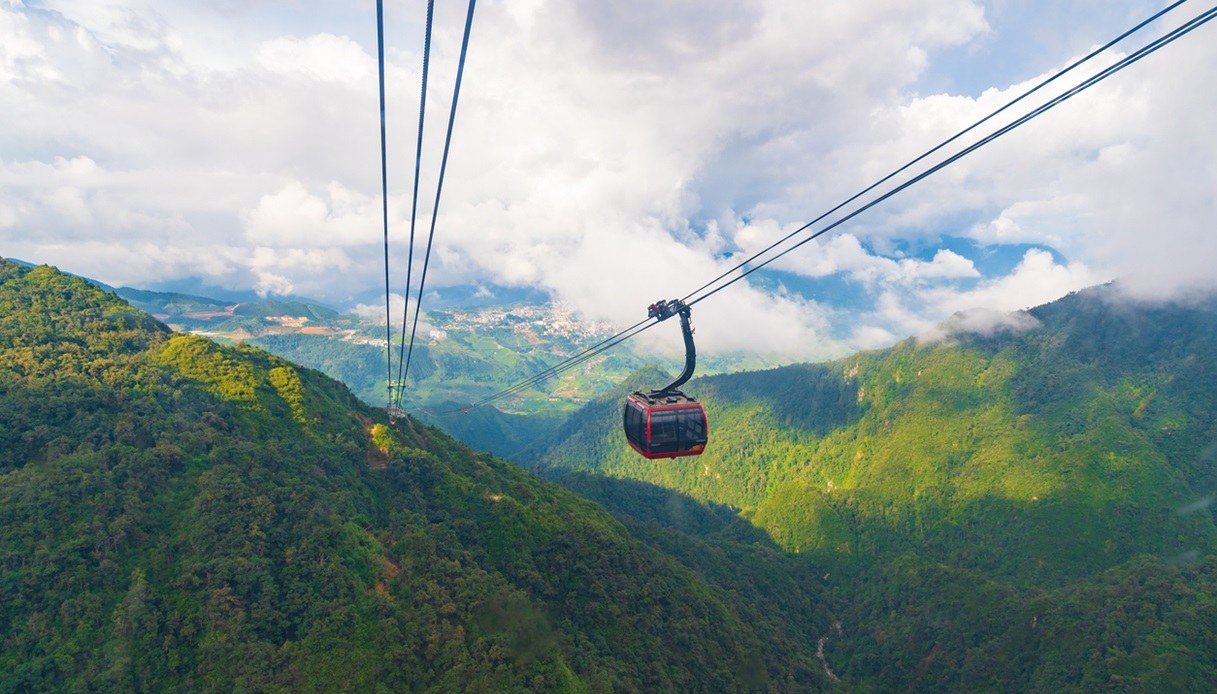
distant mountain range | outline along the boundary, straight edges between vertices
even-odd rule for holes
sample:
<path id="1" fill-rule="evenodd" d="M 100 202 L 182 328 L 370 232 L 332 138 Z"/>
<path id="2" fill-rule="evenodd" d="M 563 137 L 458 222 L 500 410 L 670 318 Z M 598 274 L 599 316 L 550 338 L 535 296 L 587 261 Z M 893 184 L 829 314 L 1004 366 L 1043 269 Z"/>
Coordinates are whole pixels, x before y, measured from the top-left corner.
<path id="1" fill-rule="evenodd" d="M 551 298 L 546 292 L 530 287 L 509 287 L 491 284 L 473 284 L 429 289 L 426 304 L 429 308 L 448 309 L 467 309 L 523 303 L 532 304 L 550 304 Z M 152 283 L 146 288 L 153 291 L 167 293 L 179 293 L 216 298 L 231 303 L 259 301 L 268 297 L 251 290 L 235 290 L 217 286 L 200 277 L 190 277 Z M 331 297 L 324 301 L 293 296 L 276 296 L 277 299 L 338 306 L 347 306 L 359 304 L 372 305 L 383 305 L 384 299 L 383 287 L 355 295 L 339 298 Z M 394 288 L 394 292 L 400 294 L 402 289 Z"/>
<path id="2" fill-rule="evenodd" d="M 613 325 L 587 322 L 560 305 L 530 300 L 542 298 L 535 290 L 515 291 L 502 287 L 446 288 L 447 300 L 430 303 L 416 338 L 404 399 L 407 408 L 430 422 L 459 427 L 452 416 L 468 404 L 532 376 L 614 333 Z M 347 384 L 358 397 L 377 406 L 387 403 L 389 377 L 386 360 L 386 335 L 381 311 L 372 316 L 344 312 L 303 297 L 263 298 L 253 294 L 222 291 L 216 295 L 117 287 L 83 278 L 159 319 L 175 331 L 196 333 L 224 342 L 241 342 L 259 346 L 292 362 L 317 369 Z M 624 346 L 537 388 L 524 389 L 499 405 L 510 411 L 509 421 L 523 413 L 541 415 L 522 427 L 528 431 L 542 431 L 543 421 L 565 413 L 610 389 L 649 360 Z M 763 359 L 745 354 L 701 359 L 703 371 L 714 372 L 766 365 Z M 394 327 L 392 353 L 397 377 L 403 342 L 399 325 Z M 193 280 L 172 285 L 209 291 L 214 289 Z M 32 269 L 33 264 L 13 261 Z"/>

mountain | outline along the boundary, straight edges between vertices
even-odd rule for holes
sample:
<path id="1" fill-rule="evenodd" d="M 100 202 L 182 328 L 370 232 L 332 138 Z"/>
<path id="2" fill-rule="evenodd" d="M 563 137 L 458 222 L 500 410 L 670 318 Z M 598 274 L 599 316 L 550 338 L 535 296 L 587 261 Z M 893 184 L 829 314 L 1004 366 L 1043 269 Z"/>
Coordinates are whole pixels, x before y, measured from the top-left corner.
<path id="1" fill-rule="evenodd" d="M 549 438 L 557 427 L 566 421 L 566 413 L 559 411 L 522 414 L 505 413 L 493 407 L 468 408 L 466 403 L 449 401 L 418 412 L 419 416 L 426 421 L 434 424 L 453 437 L 474 449 L 488 451 L 500 457 L 509 458 L 520 456 L 533 447 L 536 441 Z"/>
<path id="2" fill-rule="evenodd" d="M 95 283 L 104 290 L 111 291 L 134 307 L 151 314 L 160 314 L 169 317 L 211 312 L 224 312 L 229 303 L 221 300 L 179 293 L 156 292 L 125 287 L 112 288 L 100 283 Z"/>
<path id="3" fill-rule="evenodd" d="M 498 691 L 817 690 L 831 684 L 816 654 L 817 638 L 831 627 L 818 576 L 761 540 L 716 543 L 638 518 L 619 521 L 600 507 L 488 455 L 475 453 L 410 417 L 392 424 L 337 381 L 249 346 L 226 347 L 195 335 L 177 334 L 112 294 L 46 267 L 28 268 L 0 261 L 0 691 L 97 690 L 459 690 Z"/>
<path id="4" fill-rule="evenodd" d="M 159 294 L 176 294 L 211 298 L 227 305 L 239 303 L 256 302 L 266 299 L 266 294 L 252 289 L 231 289 L 213 284 L 207 279 L 199 277 L 188 277 L 160 281 L 145 285 L 144 290 Z M 324 302 L 296 295 L 287 295 L 275 294 L 276 300 L 312 304 L 320 304 Z M 122 296 L 122 290 L 131 289 L 123 286 L 116 291 Z M 107 290 L 112 287 L 102 286 Z"/>
<path id="5" fill-rule="evenodd" d="M 789 552 L 827 570 L 842 631 L 827 642 L 827 658 L 843 681 L 884 689 L 1056 689 L 1135 688 L 1159 681 L 1194 689 L 1217 680 L 1217 516 L 1217 301 L 1211 298 L 1182 303 L 1140 303 L 1124 299 L 1116 286 L 1084 291 L 1013 317 L 960 315 L 934 340 L 908 340 L 890 348 L 828 363 L 694 379 L 685 389 L 703 401 L 710 420 L 710 443 L 702 456 L 655 463 L 631 453 L 620 433 L 620 392 L 590 404 L 560 427 L 561 436 L 516 458 L 524 465 L 556 480 L 580 479 L 572 488 L 608 504 L 602 491 L 582 480 L 610 478 L 655 485 L 735 513 Z M 627 502 L 620 511 L 645 515 Z"/>
<path id="6" fill-rule="evenodd" d="M 304 300 L 274 299 L 256 299 L 238 302 L 180 293 L 151 291 L 125 287 L 113 288 L 91 281 L 104 290 L 111 291 L 134 307 L 151 314 L 182 330 L 223 333 L 244 330 L 248 336 L 265 332 L 280 331 L 284 328 L 298 328 L 320 326 L 332 326 L 340 322 L 341 314 L 332 308 Z"/>

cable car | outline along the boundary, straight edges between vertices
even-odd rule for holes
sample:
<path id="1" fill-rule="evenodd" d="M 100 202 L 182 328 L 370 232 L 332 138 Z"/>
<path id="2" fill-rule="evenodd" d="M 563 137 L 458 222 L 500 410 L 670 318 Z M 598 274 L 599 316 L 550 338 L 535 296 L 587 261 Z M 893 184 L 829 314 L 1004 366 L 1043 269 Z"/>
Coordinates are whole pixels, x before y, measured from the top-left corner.
<path id="1" fill-rule="evenodd" d="M 707 441 L 708 425 L 704 409 L 700 403 L 680 392 L 670 393 L 648 393 L 636 392 L 627 397 L 623 417 L 627 442 L 640 454 L 650 459 L 698 455 L 703 452 Z"/>
<path id="2" fill-rule="evenodd" d="M 678 389 L 691 377 L 695 367 L 696 356 L 690 323 L 691 309 L 679 299 L 660 301 L 648 307 L 648 316 L 662 320 L 679 314 L 686 350 L 685 370 L 674 382 L 663 388 L 647 392 L 637 391 L 627 396 L 623 411 L 623 425 L 627 441 L 634 450 L 648 459 L 672 458 L 702 454 L 708 441 L 708 423 L 703 405 Z"/>

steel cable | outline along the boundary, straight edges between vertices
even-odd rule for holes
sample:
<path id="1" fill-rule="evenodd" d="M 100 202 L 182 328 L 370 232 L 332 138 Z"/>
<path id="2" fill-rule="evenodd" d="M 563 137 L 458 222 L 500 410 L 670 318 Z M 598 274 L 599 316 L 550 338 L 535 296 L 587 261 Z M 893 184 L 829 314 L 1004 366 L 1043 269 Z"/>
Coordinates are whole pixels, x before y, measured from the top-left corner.
<path id="1" fill-rule="evenodd" d="M 403 384 L 408 375 L 415 342 L 416 333 L 436 224 L 450 149 L 454 123 L 466 59 L 476 0 L 470 0 L 467 14 L 450 112 L 435 199 L 433 207 L 427 245 L 422 270 L 408 349 L 402 377 Z"/>

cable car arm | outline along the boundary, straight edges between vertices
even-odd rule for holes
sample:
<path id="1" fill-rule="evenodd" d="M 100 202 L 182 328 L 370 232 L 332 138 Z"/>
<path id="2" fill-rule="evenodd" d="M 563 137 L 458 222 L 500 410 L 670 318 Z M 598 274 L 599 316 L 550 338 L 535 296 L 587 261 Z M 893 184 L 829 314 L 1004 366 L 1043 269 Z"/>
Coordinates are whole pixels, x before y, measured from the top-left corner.
<path id="1" fill-rule="evenodd" d="M 656 392 L 664 393 L 678 390 L 692 375 L 695 369 L 696 361 L 696 352 L 690 320 L 691 308 L 678 298 L 668 301 L 661 301 L 648 307 L 649 317 L 655 317 L 662 321 L 673 315 L 679 314 L 686 353 L 684 370 L 677 379 L 665 387 Z"/>

